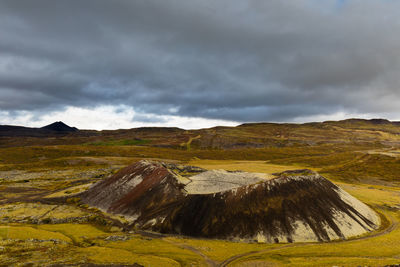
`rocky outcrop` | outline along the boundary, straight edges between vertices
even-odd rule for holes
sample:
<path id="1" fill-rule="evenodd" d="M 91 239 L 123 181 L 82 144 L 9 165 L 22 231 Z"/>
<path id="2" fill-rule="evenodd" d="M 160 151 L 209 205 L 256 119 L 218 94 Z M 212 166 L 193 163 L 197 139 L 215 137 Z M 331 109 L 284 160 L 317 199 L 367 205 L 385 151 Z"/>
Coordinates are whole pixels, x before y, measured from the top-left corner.
<path id="1" fill-rule="evenodd" d="M 279 173 L 271 179 L 264 175 L 242 172 L 208 171 L 191 167 L 182 167 L 154 162 L 141 161 L 122 170 L 113 176 L 96 184 L 81 196 L 83 202 L 102 209 L 110 213 L 124 215 L 131 219 L 133 225 L 141 229 L 173 234 L 211 238 L 252 241 L 273 242 L 301 242 L 324 241 L 347 238 L 363 234 L 378 228 L 380 221 L 375 212 L 331 182 L 318 174 L 309 170 L 303 170 Z"/>

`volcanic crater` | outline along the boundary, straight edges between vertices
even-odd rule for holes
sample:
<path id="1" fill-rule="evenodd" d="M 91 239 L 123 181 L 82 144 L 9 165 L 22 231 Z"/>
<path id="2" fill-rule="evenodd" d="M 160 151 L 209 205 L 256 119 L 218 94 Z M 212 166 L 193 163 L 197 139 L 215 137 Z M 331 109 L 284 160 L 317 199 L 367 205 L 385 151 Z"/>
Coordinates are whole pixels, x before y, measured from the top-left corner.
<path id="1" fill-rule="evenodd" d="M 287 171 L 269 176 L 265 174 L 236 171 L 213 170 L 209 171 L 198 167 L 143 160 L 126 167 L 110 177 L 95 184 L 80 196 L 83 202 L 109 213 L 123 215 L 131 221 L 131 226 L 139 229 L 188 236 L 252 242 L 252 241 L 273 243 L 284 242 L 310 242 L 343 239 L 364 234 L 379 228 L 380 218 L 372 209 L 314 171 L 308 170 Z"/>

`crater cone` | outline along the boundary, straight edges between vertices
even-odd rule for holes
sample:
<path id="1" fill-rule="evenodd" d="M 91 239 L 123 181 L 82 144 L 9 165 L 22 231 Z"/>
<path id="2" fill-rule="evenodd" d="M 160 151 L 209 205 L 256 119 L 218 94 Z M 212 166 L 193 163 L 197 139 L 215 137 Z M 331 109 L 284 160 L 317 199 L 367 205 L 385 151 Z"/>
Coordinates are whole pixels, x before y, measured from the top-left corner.
<path id="1" fill-rule="evenodd" d="M 289 171 L 276 174 L 272 179 L 260 174 L 242 172 L 210 171 L 195 167 L 147 161 L 143 160 L 127 167 L 110 177 L 97 183 L 81 196 L 83 202 L 101 209 L 109 213 L 123 215 L 130 219 L 135 227 L 144 230 L 198 237 L 263 242 L 307 242 L 343 239 L 363 234 L 378 228 L 380 221 L 376 213 L 366 205 L 353 197 L 339 187 L 315 172 L 308 170 Z"/>

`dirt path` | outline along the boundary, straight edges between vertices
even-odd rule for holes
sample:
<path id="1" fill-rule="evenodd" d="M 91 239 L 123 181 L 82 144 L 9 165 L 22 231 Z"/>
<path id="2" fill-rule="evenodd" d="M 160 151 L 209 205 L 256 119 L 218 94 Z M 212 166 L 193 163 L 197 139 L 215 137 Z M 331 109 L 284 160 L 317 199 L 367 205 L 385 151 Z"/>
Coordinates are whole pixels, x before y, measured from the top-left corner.
<path id="1" fill-rule="evenodd" d="M 252 251 L 241 254 L 236 255 L 229 258 L 220 263 L 219 266 L 224 267 L 222 266 L 227 266 L 231 263 L 237 260 L 251 255 L 255 255 L 282 249 L 292 247 L 302 247 L 310 245 L 314 245 L 318 243 L 298 243 L 296 244 L 290 244 L 284 245 L 280 247 L 257 251 Z M 349 243 L 361 240 L 369 239 L 388 234 L 395 230 L 398 227 L 399 223 L 398 221 L 394 219 L 391 215 L 387 214 L 384 216 L 387 216 L 389 220 L 390 224 L 387 228 L 383 230 L 378 232 L 374 232 L 369 235 L 356 238 L 349 240 L 339 241 Z"/>
<path id="2" fill-rule="evenodd" d="M 398 227 L 399 223 L 395 218 L 388 214 L 386 216 L 388 217 L 390 224 L 387 228 L 382 231 L 371 233 L 370 235 L 364 236 L 343 242 L 351 242 L 361 240 L 368 239 L 380 236 L 382 236 L 386 234 L 388 234 L 393 231 Z"/>
<path id="3" fill-rule="evenodd" d="M 201 135 L 197 135 L 199 136 L 191 137 L 190 137 L 188 141 L 185 143 L 184 142 L 184 146 L 185 146 L 187 151 L 190 151 L 191 147 L 190 147 L 193 140 L 195 140 L 201 138 Z"/>
<path id="4" fill-rule="evenodd" d="M 168 235 L 152 232 L 137 230 L 135 232 L 145 237 L 155 238 L 162 239 L 162 240 L 171 244 L 191 251 L 203 258 L 203 260 L 208 264 L 206 265 L 214 267 L 219 266 L 217 262 L 211 259 L 206 255 L 204 254 L 199 250 L 193 247 L 186 244 L 184 244 L 167 239 L 169 237 L 174 237 L 174 235 Z"/>
<path id="5" fill-rule="evenodd" d="M 389 147 L 391 148 L 374 149 L 370 150 L 366 150 L 356 151 L 357 152 L 368 154 L 379 154 L 388 156 L 393 157 L 395 158 L 400 157 L 400 151 L 398 147 Z"/>
<path id="6" fill-rule="evenodd" d="M 236 255 L 229 258 L 220 263 L 219 266 L 229 266 L 227 265 L 239 259 L 247 256 L 254 255 L 261 253 L 268 252 L 285 248 L 292 247 L 296 246 L 296 244 L 289 244 L 280 247 L 257 251 L 252 251 L 241 254 Z"/>
<path id="7" fill-rule="evenodd" d="M 189 250 L 193 252 L 203 258 L 204 260 L 207 264 L 209 266 L 215 267 L 218 266 L 217 262 L 214 261 L 197 249 L 191 246 L 185 244 L 179 243 L 169 240 L 163 238 L 162 240 L 172 244 L 179 247 Z"/>

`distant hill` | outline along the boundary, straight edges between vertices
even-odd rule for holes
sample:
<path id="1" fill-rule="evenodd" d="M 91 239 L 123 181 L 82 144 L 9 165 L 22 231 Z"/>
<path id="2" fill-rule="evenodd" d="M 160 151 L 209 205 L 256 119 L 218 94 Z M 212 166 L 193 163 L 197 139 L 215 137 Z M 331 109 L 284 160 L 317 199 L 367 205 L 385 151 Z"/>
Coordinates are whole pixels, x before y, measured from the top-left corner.
<path id="1" fill-rule="evenodd" d="M 400 122 L 393 122 L 383 119 L 346 119 L 348 120 L 302 123 L 247 123 L 234 127 L 221 126 L 196 130 L 187 130 L 171 127 L 147 127 L 127 129 L 97 131 L 93 130 L 79 130 L 60 121 L 51 124 L 40 128 L 32 128 L 17 126 L 0 126 L 0 137 L 7 137 L 7 140 L 0 141 L 0 146 L 37 145 L 76 144 L 119 145 L 123 144 L 130 145 L 138 145 L 137 139 L 143 141 L 140 145 L 175 148 L 187 150 L 194 149 L 249 149 L 271 147 L 312 146 L 324 144 L 380 144 L 390 146 L 400 145 Z M 12 137 L 30 137 L 28 138 L 17 138 L 11 141 Z"/>
<path id="2" fill-rule="evenodd" d="M 45 129 L 53 131 L 62 132 L 75 132 L 79 130 L 75 127 L 71 127 L 67 125 L 61 121 L 57 121 L 59 122 L 55 122 L 46 126 L 42 127 L 42 129 Z"/>
<path id="3" fill-rule="evenodd" d="M 4 125 L 0 125 L 0 137 L 39 137 L 44 138 L 56 135 L 66 134 L 79 131 L 76 127 L 71 127 L 60 121 L 40 128 L 26 127 L 20 126 Z"/>
<path id="4" fill-rule="evenodd" d="M 33 136 L 35 137 L 43 135 L 45 131 L 35 128 L 24 127 L 20 126 L 2 125 L 0 125 L 0 136 L 14 137 L 27 136 Z"/>

